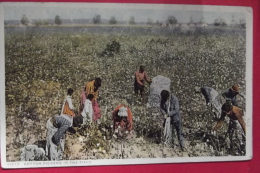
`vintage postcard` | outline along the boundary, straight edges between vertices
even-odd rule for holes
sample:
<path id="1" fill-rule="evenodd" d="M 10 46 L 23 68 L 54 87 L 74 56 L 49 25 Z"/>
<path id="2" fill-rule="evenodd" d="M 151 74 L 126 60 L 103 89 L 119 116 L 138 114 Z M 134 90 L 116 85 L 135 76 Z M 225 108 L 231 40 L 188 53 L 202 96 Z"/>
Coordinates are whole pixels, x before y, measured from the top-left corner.
<path id="1" fill-rule="evenodd" d="M 252 52 L 253 34 L 252 9 L 248 7 L 158 4 L 84 3 L 0 3 L 0 22 L 1 74 L 0 78 L 1 144 L 1 166 L 6 169 L 13 168 L 57 167 L 106 165 L 199 162 L 228 161 L 248 160 L 252 158 Z"/>

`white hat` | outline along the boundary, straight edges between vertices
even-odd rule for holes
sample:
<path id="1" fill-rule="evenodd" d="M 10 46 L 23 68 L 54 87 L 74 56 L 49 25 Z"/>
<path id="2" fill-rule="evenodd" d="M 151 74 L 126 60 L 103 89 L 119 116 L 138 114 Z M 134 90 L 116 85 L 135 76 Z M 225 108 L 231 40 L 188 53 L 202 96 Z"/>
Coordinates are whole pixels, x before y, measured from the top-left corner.
<path id="1" fill-rule="evenodd" d="M 118 116 L 123 117 L 127 117 L 128 116 L 127 109 L 126 107 L 123 107 L 119 108 Z"/>

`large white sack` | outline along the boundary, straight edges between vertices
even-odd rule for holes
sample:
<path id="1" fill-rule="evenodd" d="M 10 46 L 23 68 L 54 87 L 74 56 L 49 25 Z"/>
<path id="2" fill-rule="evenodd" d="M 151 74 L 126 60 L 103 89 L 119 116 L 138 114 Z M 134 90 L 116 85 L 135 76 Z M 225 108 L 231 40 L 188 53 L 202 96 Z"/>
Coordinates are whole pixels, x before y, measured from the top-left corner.
<path id="1" fill-rule="evenodd" d="M 147 107 L 160 107 L 160 94 L 162 90 L 166 90 L 170 91 L 171 80 L 169 78 L 159 75 L 152 79 L 152 83 L 150 84 L 150 88 L 149 93 Z"/>

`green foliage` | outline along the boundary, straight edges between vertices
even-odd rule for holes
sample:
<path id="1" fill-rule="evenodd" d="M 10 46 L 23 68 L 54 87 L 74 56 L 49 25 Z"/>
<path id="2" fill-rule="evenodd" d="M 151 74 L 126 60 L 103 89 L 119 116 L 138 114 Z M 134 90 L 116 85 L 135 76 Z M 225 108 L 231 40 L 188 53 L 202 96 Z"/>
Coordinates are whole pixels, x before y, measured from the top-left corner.
<path id="1" fill-rule="evenodd" d="M 40 20 L 37 20 L 33 23 L 35 23 L 35 26 L 39 26 L 43 24 L 44 23 Z"/>
<path id="2" fill-rule="evenodd" d="M 112 43 L 108 44 L 107 45 L 105 49 L 102 53 L 103 56 L 107 55 L 108 56 L 113 56 L 118 53 L 119 53 L 121 45 L 120 44 L 120 43 L 114 40 L 113 39 Z"/>
<path id="3" fill-rule="evenodd" d="M 176 24 L 179 22 L 177 20 L 174 16 L 170 15 L 172 16 L 168 16 L 166 23 L 169 24 Z"/>
<path id="4" fill-rule="evenodd" d="M 157 20 L 155 23 L 155 25 L 160 26 L 162 26 L 162 22 L 161 22 Z"/>
<path id="5" fill-rule="evenodd" d="M 216 19 L 214 21 L 214 26 L 226 26 L 227 24 L 225 20 L 226 19 L 220 18 Z"/>
<path id="6" fill-rule="evenodd" d="M 28 26 L 27 25 L 29 24 L 29 20 L 27 16 L 25 15 L 23 15 L 21 20 L 21 24 L 24 25 Z"/>
<path id="7" fill-rule="evenodd" d="M 246 21 L 244 19 L 240 19 L 239 22 L 239 24 L 240 28 L 245 29 L 246 27 Z"/>
<path id="8" fill-rule="evenodd" d="M 93 18 L 93 23 L 96 24 L 100 24 L 101 22 L 101 15 L 97 14 L 99 15 L 95 15 Z"/>
<path id="9" fill-rule="evenodd" d="M 132 25 L 136 24 L 134 16 L 131 16 L 129 19 L 129 24 Z"/>
<path id="10" fill-rule="evenodd" d="M 109 21 L 109 24 L 113 24 L 111 25 L 116 24 L 117 24 L 117 22 L 116 18 L 112 16 Z"/>
<path id="11" fill-rule="evenodd" d="M 148 18 L 147 21 L 147 25 L 153 25 L 153 20 L 150 18 Z"/>
<path id="12" fill-rule="evenodd" d="M 56 25 L 61 25 L 62 23 L 62 21 L 59 15 L 57 15 L 56 14 L 55 19 L 54 21 Z"/>

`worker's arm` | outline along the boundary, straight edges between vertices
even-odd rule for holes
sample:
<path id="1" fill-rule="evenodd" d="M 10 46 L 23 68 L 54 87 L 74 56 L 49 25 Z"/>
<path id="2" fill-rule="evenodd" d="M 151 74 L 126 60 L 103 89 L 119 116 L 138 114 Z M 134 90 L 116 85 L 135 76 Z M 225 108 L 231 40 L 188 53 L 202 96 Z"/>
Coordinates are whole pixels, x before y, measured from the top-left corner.
<path id="1" fill-rule="evenodd" d="M 226 112 L 222 111 L 221 116 L 217 123 L 213 129 L 214 131 L 220 128 L 224 122 L 225 116 L 226 116 Z"/>
<path id="2" fill-rule="evenodd" d="M 245 99 L 244 94 L 240 93 L 237 94 L 244 99 Z"/>
<path id="3" fill-rule="evenodd" d="M 151 83 L 151 79 L 149 78 L 148 77 L 146 72 L 144 72 L 144 79 L 149 83 Z"/>
<path id="4" fill-rule="evenodd" d="M 222 96 L 225 100 L 226 98 L 226 96 L 228 91 L 226 91 L 222 93 Z"/>

